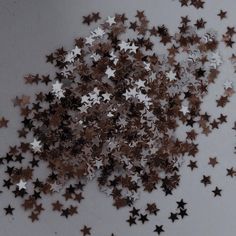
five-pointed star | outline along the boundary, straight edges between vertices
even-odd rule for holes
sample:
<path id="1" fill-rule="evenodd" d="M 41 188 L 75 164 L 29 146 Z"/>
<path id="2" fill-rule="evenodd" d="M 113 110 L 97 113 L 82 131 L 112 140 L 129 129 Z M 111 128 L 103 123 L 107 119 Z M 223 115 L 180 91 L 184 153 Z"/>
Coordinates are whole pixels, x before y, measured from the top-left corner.
<path id="1" fill-rule="evenodd" d="M 53 87 L 53 92 L 56 93 L 60 92 L 62 89 L 62 82 L 61 84 L 58 80 L 52 85 Z"/>
<path id="2" fill-rule="evenodd" d="M 93 58 L 93 60 L 97 62 L 98 61 L 102 58 L 101 57 L 99 54 L 94 53 L 89 57 Z"/>
<path id="3" fill-rule="evenodd" d="M 171 81 L 177 80 L 176 79 L 176 73 L 174 73 L 171 69 L 170 71 L 166 73 L 166 77 Z"/>
<path id="4" fill-rule="evenodd" d="M 129 226 L 133 226 L 131 225 L 136 224 L 136 217 L 129 216 L 129 217 L 130 218 L 125 221 L 129 223 Z"/>
<path id="5" fill-rule="evenodd" d="M 87 44 L 92 45 L 95 40 L 92 36 L 88 36 L 90 37 L 86 37 L 85 40 L 85 44 Z"/>
<path id="6" fill-rule="evenodd" d="M 219 196 L 221 196 L 221 193 L 222 189 L 219 189 L 216 185 L 215 190 L 211 191 L 214 193 L 214 197 Z"/>
<path id="7" fill-rule="evenodd" d="M 169 219 L 173 222 L 172 223 L 176 220 L 180 219 L 178 218 L 178 214 L 177 213 L 173 213 L 171 212 L 169 217 L 167 218 Z"/>
<path id="8" fill-rule="evenodd" d="M 95 163 L 96 168 L 99 169 L 101 169 L 99 168 L 103 166 L 102 160 L 96 160 Z"/>
<path id="9" fill-rule="evenodd" d="M 13 210 L 16 208 L 12 208 L 10 204 L 9 203 L 8 207 L 4 208 L 6 216 L 7 215 L 10 214 L 8 215 L 13 215 Z"/>
<path id="10" fill-rule="evenodd" d="M 208 164 L 212 166 L 213 167 L 215 167 L 216 164 L 218 164 L 217 158 L 215 156 L 214 158 L 210 157 L 209 160 Z"/>
<path id="11" fill-rule="evenodd" d="M 30 143 L 32 148 L 34 152 L 41 152 L 42 145 L 40 141 L 35 138 L 34 138 L 33 142 Z"/>
<path id="12" fill-rule="evenodd" d="M 54 192 L 60 192 L 60 191 L 62 187 L 61 185 L 56 183 L 56 181 L 52 184 L 51 185 L 51 190 Z"/>
<path id="13" fill-rule="evenodd" d="M 226 90 L 230 88 L 232 88 L 233 84 L 232 86 L 232 81 L 227 80 L 226 82 L 225 80 L 224 87 Z"/>
<path id="14" fill-rule="evenodd" d="M 115 77 L 115 70 L 114 70 L 109 67 L 108 66 L 105 72 L 105 74 L 109 77 L 107 78 Z"/>
<path id="15" fill-rule="evenodd" d="M 101 38 L 105 33 L 105 31 L 99 27 L 97 28 L 92 32 L 91 31 L 92 37 L 100 37 Z"/>
<path id="16" fill-rule="evenodd" d="M 203 183 L 205 187 L 210 184 L 211 184 L 211 180 L 210 176 L 207 176 L 203 175 L 203 177 L 201 181 L 201 183 Z"/>
<path id="17" fill-rule="evenodd" d="M 83 234 L 83 236 L 90 235 L 91 233 L 90 234 L 91 227 L 87 227 L 85 224 L 84 227 L 80 230 Z"/>
<path id="18" fill-rule="evenodd" d="M 197 168 L 197 161 L 194 161 L 190 160 L 189 164 L 187 166 L 191 168 L 192 171 L 194 169 Z"/>
<path id="19" fill-rule="evenodd" d="M 159 236 L 163 231 L 164 233 L 163 226 L 164 225 L 158 225 L 160 226 L 156 225 L 155 224 L 155 228 L 154 232 L 156 232 Z"/>
<path id="20" fill-rule="evenodd" d="M 182 198 L 181 200 L 176 202 L 178 206 L 178 208 L 180 208 L 184 209 L 184 206 L 188 203 L 184 202 L 184 201 Z"/>
<path id="21" fill-rule="evenodd" d="M 185 116 L 188 112 L 189 114 L 189 111 L 188 106 L 186 106 L 182 105 L 181 109 L 180 110 Z"/>
<path id="22" fill-rule="evenodd" d="M 188 216 L 187 211 L 187 209 L 180 208 L 180 210 L 179 215 L 180 215 L 182 219 L 186 216 Z"/>
<path id="23" fill-rule="evenodd" d="M 3 117 L 0 119 L 0 128 L 5 127 L 7 127 L 7 125 L 9 121 L 7 120 Z"/>
<path id="24" fill-rule="evenodd" d="M 103 100 L 105 101 L 109 101 L 110 99 L 111 94 L 106 92 L 107 93 L 102 94 Z"/>
<path id="25" fill-rule="evenodd" d="M 139 79 L 139 80 L 134 83 L 136 84 L 138 88 L 145 88 L 145 81 Z"/>
<path id="26" fill-rule="evenodd" d="M 151 82 L 155 80 L 156 78 L 156 73 L 152 72 L 151 71 L 151 76 L 150 74 L 149 78 Z"/>
<path id="27" fill-rule="evenodd" d="M 227 11 L 223 11 L 222 8 L 219 13 L 216 15 L 219 16 L 221 20 L 227 17 Z"/>
<path id="28" fill-rule="evenodd" d="M 27 182 L 24 182 L 22 179 L 18 182 L 20 183 L 15 184 L 18 186 L 19 190 L 24 189 L 26 189 L 26 186 Z"/>
<path id="29" fill-rule="evenodd" d="M 70 52 L 66 55 L 65 60 L 65 62 L 69 62 L 70 63 L 74 62 L 75 57 L 73 53 L 71 52 Z"/>
<path id="30" fill-rule="evenodd" d="M 130 52 L 132 52 L 136 53 L 136 52 L 138 48 L 139 47 L 134 45 L 136 44 L 132 43 L 130 47 L 129 45 Z"/>
<path id="31" fill-rule="evenodd" d="M 115 21 L 115 17 L 111 17 L 109 15 L 106 21 L 108 24 L 109 22 L 110 27 L 111 25 L 117 23 Z"/>
<path id="32" fill-rule="evenodd" d="M 233 178 L 236 174 L 236 172 L 232 166 L 231 168 L 227 168 L 226 170 L 227 172 L 226 176 L 229 176 Z"/>
<path id="33" fill-rule="evenodd" d="M 81 50 L 77 45 L 72 51 L 74 55 L 74 56 L 81 55 Z"/>

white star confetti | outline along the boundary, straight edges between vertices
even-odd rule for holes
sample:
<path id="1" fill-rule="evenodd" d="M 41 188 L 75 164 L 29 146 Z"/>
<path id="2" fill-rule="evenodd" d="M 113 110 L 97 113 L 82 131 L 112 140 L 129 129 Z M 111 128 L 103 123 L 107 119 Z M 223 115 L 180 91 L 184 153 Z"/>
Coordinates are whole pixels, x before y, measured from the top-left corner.
<path id="1" fill-rule="evenodd" d="M 224 87 L 226 90 L 233 87 L 232 81 L 227 80 L 224 84 Z"/>
<path id="2" fill-rule="evenodd" d="M 188 112 L 189 114 L 189 111 L 188 106 L 186 106 L 182 105 L 181 109 L 180 110 L 185 116 Z"/>
<path id="3" fill-rule="evenodd" d="M 116 23 L 115 21 L 115 17 L 111 17 L 109 15 L 106 21 L 110 26 Z"/>
<path id="4" fill-rule="evenodd" d="M 19 190 L 24 189 L 26 189 L 26 186 L 27 182 L 25 182 L 21 179 L 19 183 L 15 184 L 18 186 Z"/>
<path id="5" fill-rule="evenodd" d="M 176 79 L 176 73 L 174 73 L 171 69 L 170 71 L 166 73 L 166 77 L 171 81 L 177 80 Z"/>
<path id="6" fill-rule="evenodd" d="M 42 145 L 41 142 L 34 138 L 33 142 L 30 143 L 32 148 L 34 152 L 41 152 Z"/>
<path id="7" fill-rule="evenodd" d="M 109 67 L 107 67 L 105 74 L 109 77 L 107 78 L 115 77 L 114 72 L 115 74 L 115 70 L 114 70 Z"/>

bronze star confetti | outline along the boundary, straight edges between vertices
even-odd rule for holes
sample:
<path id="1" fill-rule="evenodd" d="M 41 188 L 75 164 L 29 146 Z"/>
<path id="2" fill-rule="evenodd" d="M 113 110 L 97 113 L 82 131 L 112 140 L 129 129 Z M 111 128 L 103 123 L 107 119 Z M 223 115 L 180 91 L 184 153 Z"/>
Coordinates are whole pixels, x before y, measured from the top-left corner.
<path id="1" fill-rule="evenodd" d="M 227 11 L 220 10 L 220 11 L 217 15 L 219 16 L 221 20 L 227 18 Z"/>
<path id="2" fill-rule="evenodd" d="M 216 157 L 212 158 L 214 157 L 210 157 L 209 160 L 208 164 L 212 166 L 213 167 L 215 167 L 216 164 L 218 164 L 217 158 Z"/>
<path id="3" fill-rule="evenodd" d="M 5 128 L 9 126 L 8 125 L 9 119 L 8 121 L 5 117 L 1 117 L 0 120 L 0 128 L 4 128 L 5 126 Z"/>
<path id="4" fill-rule="evenodd" d="M 83 236 L 90 235 L 92 234 L 90 233 L 91 227 L 87 227 L 85 224 L 84 226 L 81 230 L 81 231 L 83 235 Z"/>

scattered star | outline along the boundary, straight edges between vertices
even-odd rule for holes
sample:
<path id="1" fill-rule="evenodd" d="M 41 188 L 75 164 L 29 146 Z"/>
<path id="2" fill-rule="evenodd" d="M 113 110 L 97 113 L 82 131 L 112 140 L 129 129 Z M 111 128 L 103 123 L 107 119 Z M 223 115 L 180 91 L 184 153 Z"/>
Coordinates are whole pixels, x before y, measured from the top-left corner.
<path id="1" fill-rule="evenodd" d="M 115 70 L 114 70 L 109 67 L 108 66 L 105 73 L 108 77 L 109 78 L 116 76 L 115 75 Z"/>
<path id="2" fill-rule="evenodd" d="M 169 217 L 167 218 L 169 219 L 173 222 L 179 219 L 177 215 L 179 215 L 177 213 L 173 213 L 171 212 Z"/>
<path id="3" fill-rule="evenodd" d="M 80 231 L 82 232 L 83 236 L 90 235 L 91 233 L 90 232 L 91 228 L 86 226 L 85 224 L 84 226 Z"/>
<path id="4" fill-rule="evenodd" d="M 164 233 L 163 225 L 155 225 L 155 229 L 154 232 L 156 232 L 159 236 L 163 231 Z"/>
<path id="5" fill-rule="evenodd" d="M 9 203 L 8 207 L 4 208 L 5 211 L 5 215 L 13 215 L 13 212 L 15 208 L 12 208 L 10 204 Z"/>
<path id="6" fill-rule="evenodd" d="M 221 196 L 221 192 L 222 190 L 217 187 L 212 191 L 214 193 L 214 197 L 219 196 Z"/>

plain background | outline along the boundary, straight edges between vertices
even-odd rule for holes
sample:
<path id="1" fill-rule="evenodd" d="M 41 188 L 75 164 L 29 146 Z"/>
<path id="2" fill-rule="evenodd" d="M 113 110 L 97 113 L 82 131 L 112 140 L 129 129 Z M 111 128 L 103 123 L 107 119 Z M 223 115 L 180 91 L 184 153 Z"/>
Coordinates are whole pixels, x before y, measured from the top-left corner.
<path id="1" fill-rule="evenodd" d="M 183 166 L 181 170 L 182 176 L 180 187 L 170 196 L 164 197 L 163 193 L 159 191 L 148 194 L 143 194 L 137 202 L 137 206 L 143 209 L 148 201 L 156 201 L 160 210 L 157 216 L 149 217 L 149 222 L 143 225 L 139 224 L 130 228 L 126 222 L 129 214 L 127 208 L 117 211 L 112 205 L 112 199 L 100 192 L 94 182 L 88 185 L 84 194 L 85 199 L 78 207 L 79 214 L 67 220 L 49 209 L 42 213 L 38 222 L 32 224 L 24 210 L 20 207 L 21 199 L 14 199 L 13 195 L 5 191 L 0 196 L 0 236 L 39 236 L 43 235 L 74 236 L 81 235 L 80 230 L 84 224 L 93 228 L 91 236 L 110 236 L 112 232 L 117 236 L 134 235 L 138 236 L 147 235 L 156 235 L 153 232 L 155 224 L 163 224 L 166 232 L 162 235 L 172 236 L 176 235 L 191 236 L 205 235 L 210 236 L 233 236 L 236 231 L 235 221 L 236 217 L 236 179 L 226 178 L 226 169 L 236 165 L 236 157 L 234 153 L 234 147 L 236 143 L 235 132 L 232 128 L 236 117 L 235 106 L 236 100 L 235 95 L 230 98 L 231 102 L 222 109 L 216 108 L 216 99 L 220 97 L 223 92 L 223 83 L 227 80 L 232 80 L 235 87 L 235 75 L 228 59 L 235 50 L 222 47 L 220 52 L 223 57 L 224 62 L 220 69 L 221 72 L 215 84 L 209 86 L 209 93 L 204 100 L 202 110 L 218 118 L 220 113 L 227 114 L 228 123 L 221 126 L 207 137 L 202 135 L 197 139 L 200 151 L 196 158 L 199 168 L 193 172 Z M 144 10 L 151 23 L 155 25 L 165 24 L 170 28 L 171 33 L 175 32 L 180 21 L 180 17 L 188 15 L 194 21 L 202 17 L 207 21 L 206 28 L 214 28 L 221 34 L 225 32 L 227 26 L 233 26 L 236 21 L 236 4 L 234 0 L 208 0 L 204 9 L 197 10 L 193 7 L 181 8 L 177 0 L 127 0 L 43 0 L 39 1 L 27 0 L 0 0 L 0 116 L 4 116 L 10 120 L 8 129 L 0 129 L 0 155 L 4 156 L 9 145 L 18 144 L 17 130 L 20 126 L 19 110 L 13 107 L 12 100 L 15 96 L 23 94 L 32 94 L 36 91 L 40 91 L 40 87 L 32 87 L 24 84 L 23 76 L 29 73 L 53 74 L 53 67 L 45 63 L 45 55 L 62 46 L 69 50 L 73 45 L 74 38 L 87 35 L 97 24 L 93 24 L 90 28 L 82 24 L 82 16 L 94 12 L 100 11 L 102 17 L 112 16 L 116 13 L 126 13 L 131 20 L 136 14 L 136 10 Z M 169 214 L 176 210 L 176 204 L 182 197 L 187 203 L 189 216 L 174 223 L 168 220 Z M 203 174 L 211 175 L 213 184 L 205 188 L 200 182 Z M 15 209 L 13 217 L 5 215 L 3 208 L 10 202 Z M 219 163 L 214 169 L 207 164 L 210 156 L 217 156 Z M 214 198 L 211 192 L 217 186 L 223 189 L 221 198 Z M 220 9 L 226 10 L 229 17 L 221 22 L 217 16 Z M 1 173 L 2 179 L 5 174 Z M 47 202 L 48 198 L 42 201 Z"/>

